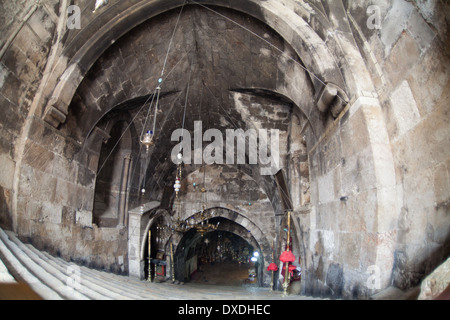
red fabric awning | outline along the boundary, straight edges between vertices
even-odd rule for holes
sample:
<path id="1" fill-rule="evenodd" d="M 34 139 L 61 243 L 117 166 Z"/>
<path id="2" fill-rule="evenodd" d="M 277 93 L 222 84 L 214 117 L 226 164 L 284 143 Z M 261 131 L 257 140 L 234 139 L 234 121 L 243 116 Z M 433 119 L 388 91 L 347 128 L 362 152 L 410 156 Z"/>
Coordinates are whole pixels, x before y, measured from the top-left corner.
<path id="1" fill-rule="evenodd" d="M 277 271 L 278 269 L 277 265 L 274 263 L 272 263 L 268 266 L 267 270 L 270 271 Z"/>
<path id="2" fill-rule="evenodd" d="M 281 254 L 280 259 L 280 261 L 284 262 L 282 263 L 290 262 L 294 262 L 296 259 L 294 254 L 290 251 L 285 251 Z"/>

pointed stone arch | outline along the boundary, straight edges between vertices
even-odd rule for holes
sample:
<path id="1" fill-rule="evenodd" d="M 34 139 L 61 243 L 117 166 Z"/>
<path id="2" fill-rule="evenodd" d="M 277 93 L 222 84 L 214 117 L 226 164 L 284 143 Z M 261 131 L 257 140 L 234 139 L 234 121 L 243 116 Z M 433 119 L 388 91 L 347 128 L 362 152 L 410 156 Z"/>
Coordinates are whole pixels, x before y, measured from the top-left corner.
<path id="1" fill-rule="evenodd" d="M 206 211 L 212 210 L 216 213 L 214 218 L 212 219 L 214 222 L 223 219 L 229 223 L 220 223 L 219 226 L 218 231 L 227 231 L 236 235 L 244 239 L 261 253 L 260 257 L 259 272 L 262 275 L 259 280 L 261 286 L 269 284 L 270 275 L 264 267 L 268 265 L 272 260 L 272 249 L 270 240 L 267 237 L 255 223 L 236 211 L 222 207 L 216 207 L 212 206 L 206 208 Z M 166 247 L 167 247 L 166 252 L 170 251 L 169 245 L 173 245 L 175 258 L 175 261 L 180 261 L 182 255 L 185 249 L 184 246 L 187 237 L 192 238 L 198 234 L 192 230 L 185 233 L 175 233 L 168 241 Z M 180 271 L 176 269 L 181 267 L 176 264 L 175 269 L 180 281 L 184 281 L 184 279 L 180 278 Z"/>
<path id="2" fill-rule="evenodd" d="M 56 70 L 60 70 L 59 74 L 55 73 L 57 80 L 55 87 L 43 111 L 43 119 L 55 127 L 64 122 L 68 113 L 69 105 L 77 89 L 87 72 L 111 44 L 136 26 L 164 12 L 184 6 L 185 0 L 173 1 L 157 0 L 159 1 L 140 1 L 127 8 L 125 3 L 112 7 L 93 21 L 76 35 L 63 51 L 63 56 L 57 64 Z M 263 22 L 280 34 L 293 48 L 305 65 L 316 89 L 316 96 L 327 88 L 333 87 L 332 93 L 336 95 L 340 93 L 346 96 L 345 92 L 347 86 L 337 61 L 329 50 L 326 43 L 318 34 L 325 30 L 316 30 L 291 8 L 299 5 L 294 3 L 289 6 L 282 5 L 275 0 L 264 1 L 248 0 L 237 1 L 218 0 L 214 1 L 192 2 L 203 7 L 210 5 L 230 8 L 247 14 Z M 352 95 L 360 93 L 354 91 Z M 347 73 L 353 73 L 349 69 Z M 355 87 L 354 83 L 350 87 Z"/>

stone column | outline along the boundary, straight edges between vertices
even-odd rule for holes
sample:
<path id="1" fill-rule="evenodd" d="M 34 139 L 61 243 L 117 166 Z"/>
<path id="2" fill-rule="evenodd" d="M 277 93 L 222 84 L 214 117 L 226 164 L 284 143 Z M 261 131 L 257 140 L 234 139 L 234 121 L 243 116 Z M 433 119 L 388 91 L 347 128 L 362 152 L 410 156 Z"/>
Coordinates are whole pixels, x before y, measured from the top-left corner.
<path id="1" fill-rule="evenodd" d="M 294 209 L 298 209 L 302 204 L 301 193 L 302 193 L 301 186 L 300 162 L 300 156 L 299 152 L 295 152 L 292 154 L 290 154 L 290 164 L 289 162 L 290 168 L 289 172 L 290 186 L 290 191 L 292 199 L 292 204 Z"/>
<path id="2" fill-rule="evenodd" d="M 150 212 L 160 206 L 160 202 L 154 202 L 146 203 L 143 207 L 139 206 L 129 211 L 128 242 L 128 254 L 129 276 L 144 279 L 144 267 L 145 263 L 142 250 L 143 246 L 143 242 L 146 237 L 146 229 L 149 219 Z"/>
<path id="3" fill-rule="evenodd" d="M 122 172 L 121 181 L 119 194 L 118 215 L 118 226 L 121 227 L 127 225 L 127 212 L 128 200 L 127 202 L 128 195 L 129 171 L 131 164 L 132 160 L 131 155 L 128 154 L 124 156 Z"/>
<path id="4" fill-rule="evenodd" d="M 302 134 L 302 123 L 301 119 L 298 115 L 294 115 L 291 124 L 289 139 L 289 179 L 291 198 L 294 211 L 298 210 L 303 206 L 309 202 L 309 197 L 306 197 L 308 185 L 309 185 L 309 168 L 306 144 Z"/>

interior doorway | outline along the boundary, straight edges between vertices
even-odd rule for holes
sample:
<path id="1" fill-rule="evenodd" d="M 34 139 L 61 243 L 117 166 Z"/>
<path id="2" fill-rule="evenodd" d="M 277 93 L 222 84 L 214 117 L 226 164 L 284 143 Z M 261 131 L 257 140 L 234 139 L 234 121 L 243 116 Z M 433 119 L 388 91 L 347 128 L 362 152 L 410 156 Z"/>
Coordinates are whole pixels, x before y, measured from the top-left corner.
<path id="1" fill-rule="evenodd" d="M 197 258 L 197 267 L 195 271 L 190 274 L 190 282 L 202 284 L 240 286 L 244 284 L 257 283 L 257 261 L 253 262 L 251 259 L 255 250 L 246 240 L 235 234 L 227 231 L 215 231 L 205 234 L 197 243 L 194 252 Z"/>
<path id="2" fill-rule="evenodd" d="M 261 254 L 259 249 L 253 245 L 246 239 L 230 231 L 220 230 L 209 232 L 202 236 L 194 230 L 191 230 L 186 233 L 178 246 L 175 258 L 175 276 L 176 280 L 192 284 L 230 286 L 237 286 L 252 285 L 259 286 L 263 276 L 262 273 L 263 263 Z"/>
<path id="3" fill-rule="evenodd" d="M 159 216 L 151 226 L 146 236 L 146 241 L 144 245 L 144 278 L 151 282 L 163 282 L 169 276 L 168 272 L 166 247 L 165 246 L 170 235 L 170 231 L 166 224 L 163 216 Z"/>

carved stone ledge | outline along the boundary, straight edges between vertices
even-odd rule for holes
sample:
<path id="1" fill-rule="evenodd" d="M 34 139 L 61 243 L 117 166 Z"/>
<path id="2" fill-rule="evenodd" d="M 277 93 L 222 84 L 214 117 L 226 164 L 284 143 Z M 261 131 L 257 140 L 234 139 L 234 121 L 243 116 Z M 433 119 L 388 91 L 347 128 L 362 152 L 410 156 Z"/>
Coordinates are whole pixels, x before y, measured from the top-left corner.
<path id="1" fill-rule="evenodd" d="M 320 112 L 325 113 L 329 110 L 334 118 L 337 118 L 342 111 L 345 107 L 349 100 L 347 95 L 341 88 L 336 85 L 332 83 L 327 83 L 323 89 L 321 93 L 317 102 L 317 106 Z"/>
<path id="2" fill-rule="evenodd" d="M 43 120 L 52 126 L 56 128 L 62 123 L 65 122 L 67 114 L 65 114 L 62 112 L 57 108 L 51 105 L 46 108 L 46 109 L 44 113 Z"/>

